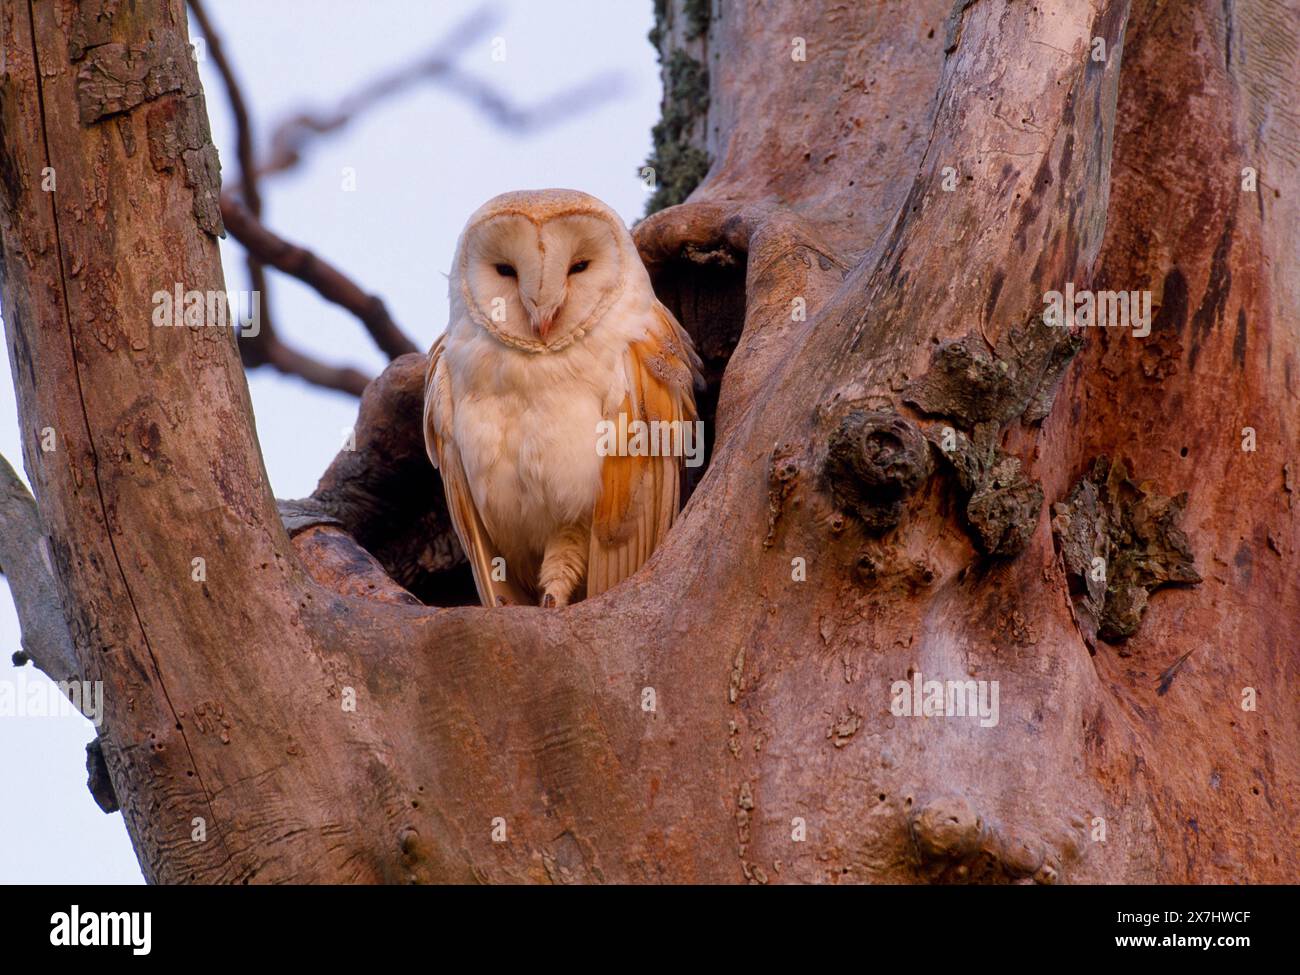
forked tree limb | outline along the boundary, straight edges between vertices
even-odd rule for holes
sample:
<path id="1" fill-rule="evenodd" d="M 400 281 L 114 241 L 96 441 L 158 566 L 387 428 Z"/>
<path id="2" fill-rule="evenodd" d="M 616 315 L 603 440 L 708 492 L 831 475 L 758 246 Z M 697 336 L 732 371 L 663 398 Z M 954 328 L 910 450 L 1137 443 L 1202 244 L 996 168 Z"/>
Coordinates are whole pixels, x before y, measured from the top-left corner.
<path id="1" fill-rule="evenodd" d="M 1236 683 L 1259 664 L 1295 674 L 1295 659 L 1245 605 L 1261 584 L 1288 621 L 1300 611 L 1282 563 L 1236 555 L 1255 580 L 1220 571 L 1221 599 L 1166 593 L 1129 646 L 1090 653 L 1073 628 L 1065 582 L 1043 519 L 1028 525 L 1032 547 L 1012 561 L 972 559 L 970 544 L 933 528 L 952 517 L 934 483 L 907 498 L 903 523 L 885 545 L 865 537 L 829 505 L 818 484 L 824 443 L 792 404 L 811 399 L 823 430 L 856 404 L 886 405 L 910 425 L 933 423 L 905 403 L 907 384 L 930 367 L 935 346 L 971 335 L 1000 344 L 1040 305 L 1042 291 L 1067 280 L 1089 281 L 1106 254 L 1107 206 L 1119 217 L 1108 252 L 1128 283 L 1168 274 L 1166 328 L 1200 302 L 1199 362 L 1264 378 L 1256 408 L 1278 434 L 1273 451 L 1295 440 L 1296 395 L 1267 346 L 1269 328 L 1287 357 L 1295 345 L 1294 321 L 1281 323 L 1254 283 L 1261 246 L 1280 256 L 1278 217 L 1261 231 L 1251 216 L 1232 234 L 1233 194 L 1214 194 L 1236 261 L 1231 304 L 1264 333 L 1218 329 L 1214 309 L 1227 252 L 1182 231 L 1179 265 L 1126 265 L 1148 242 L 1152 199 L 1171 229 L 1186 217 L 1174 204 L 1181 177 L 1142 182 L 1115 200 L 1109 159 L 1119 117 L 1124 179 L 1136 181 L 1144 131 L 1171 141 L 1159 158 L 1228 159 L 1222 177 L 1237 182 L 1242 162 L 1221 139 L 1237 122 L 1236 107 L 1189 135 L 1150 78 L 1222 80 L 1223 28 L 1215 6 L 1175 11 L 1139 3 L 1131 24 L 1124 4 L 1096 4 L 1068 23 L 1059 7 L 1017 19 L 1011 4 L 961 5 L 934 118 L 926 127 L 894 222 L 848 275 L 832 241 L 814 234 L 828 213 L 853 208 L 855 192 L 823 172 L 808 182 L 811 237 L 760 226 L 741 249 L 721 232 L 735 206 L 709 197 L 756 193 L 778 168 L 732 159 L 728 182 L 710 179 L 693 203 L 638 231 L 657 283 L 670 266 L 747 259 L 745 332 L 727 370 L 718 422 L 725 435 L 702 489 L 658 558 L 672 573 L 647 572 L 637 593 L 568 611 L 560 638 L 545 619 L 508 639 L 510 661 L 495 690 L 544 685 L 551 672 L 531 669 L 531 654 L 577 639 L 598 648 L 598 673 L 628 695 L 639 681 L 618 681 L 630 666 L 664 698 L 707 722 L 711 706 L 675 683 L 674 661 L 694 653 L 687 674 L 730 672 L 732 766 L 738 866 L 748 880 L 827 878 L 817 866 L 790 864 L 789 815 L 806 797 L 844 876 L 1055 883 L 1060 878 L 1291 876 L 1294 827 L 1268 803 L 1250 804 L 1250 842 L 1270 844 L 1272 859 L 1235 846 L 1238 811 L 1252 790 L 1246 775 L 1226 793 L 1219 786 L 1236 744 L 1188 760 L 1205 739 L 1174 734 L 1160 716 L 1175 713 L 1182 727 L 1239 726 Z M 1004 443 L 1038 467 L 1050 497 L 1063 497 L 1071 477 L 1100 446 L 1136 453 L 1173 488 L 1181 477 L 1141 412 L 1117 413 L 1115 395 L 1150 396 L 1153 360 L 1193 359 L 1166 333 L 1141 354 L 1142 368 L 1119 355 L 1125 335 L 1092 334 L 1088 361 L 1107 351 L 1106 369 L 1077 369 L 1066 386 L 1093 390 L 1069 412 L 1091 411 L 1098 421 L 1076 434 L 1070 412 L 1009 426 Z M 835 652 L 843 669 L 844 699 L 857 702 L 864 668 L 874 687 L 915 670 L 946 677 L 954 661 L 1001 680 L 1008 710 L 1001 725 L 971 735 L 957 723 L 894 724 L 858 704 L 837 710 L 836 672 L 820 683 L 811 674 Z M 739 564 L 747 586 L 781 601 L 779 619 L 736 601 L 705 615 L 724 632 L 761 634 L 728 658 L 702 643 L 659 635 L 628 664 L 620 635 L 652 624 L 665 604 L 681 613 L 715 597 Z M 1137 651 L 1153 664 L 1177 648 L 1184 613 L 1215 627 L 1265 627 L 1249 650 L 1234 640 L 1231 661 L 1198 678 L 1179 703 L 1124 658 Z M 1234 440 L 1208 450 L 1268 513 L 1269 551 L 1294 558 L 1297 531 L 1279 475 L 1263 477 Z M 1256 763 L 1294 779 L 1296 721 L 1282 708 L 1257 715 L 1269 741 L 1238 733 Z M 846 782 L 824 786 L 837 767 L 830 757 L 805 770 L 796 761 L 821 737 L 901 769 L 876 772 L 860 796 Z M 729 540 L 765 538 L 783 555 L 814 553 L 819 588 L 791 597 L 787 566 L 761 570 L 764 545 L 718 547 L 723 523 Z M 674 768 L 654 733 L 625 728 L 612 708 L 591 718 L 600 734 L 636 741 L 636 774 Z M 1198 803 L 1198 836 L 1215 809 L 1218 860 L 1183 845 L 1179 798 L 1148 786 L 1163 775 Z M 1203 487 L 1197 551 L 1227 545 L 1246 527 Z M 571 753 L 560 821 L 575 824 L 601 803 L 584 788 L 600 775 Z M 616 856 L 587 820 L 567 876 L 592 880 Z M 712 822 L 691 805 L 694 784 L 710 772 L 703 762 L 667 780 L 675 812 L 690 822 Z M 438 710 L 480 714 L 488 702 L 439 683 Z M 980 80 L 988 64 L 1018 67 L 987 101 Z M 963 180 L 960 194 L 943 196 L 942 169 L 953 161 Z M 1134 80 L 1122 95 L 1118 79 L 1130 45 L 1136 48 Z M 1184 402 L 1197 402 L 1197 379 L 1168 383 Z M 788 301 L 807 297 L 808 324 L 790 320 Z M 1179 290 L 1180 266 L 1197 270 L 1192 297 Z M 881 804 L 881 830 L 862 824 L 862 809 Z M 636 847 L 621 860 L 634 872 L 649 866 Z M 542 864 L 551 878 L 557 849 L 541 844 Z M 795 27 L 773 22 L 772 37 L 786 37 Z M 1199 428 L 1212 432 L 1212 397 Z M 439 751 L 466 757 L 441 737 Z M 1109 55 L 1092 59 L 1098 37 Z M 754 242 L 774 241 L 766 258 Z M 1252 395 L 1233 378 L 1241 402 Z"/>

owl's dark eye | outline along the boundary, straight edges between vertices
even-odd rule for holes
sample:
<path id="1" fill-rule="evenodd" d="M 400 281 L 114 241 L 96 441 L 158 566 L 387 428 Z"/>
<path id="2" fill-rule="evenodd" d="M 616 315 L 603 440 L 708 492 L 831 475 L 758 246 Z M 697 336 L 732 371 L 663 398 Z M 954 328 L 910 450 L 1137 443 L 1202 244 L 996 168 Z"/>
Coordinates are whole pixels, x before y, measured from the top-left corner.
<path id="1" fill-rule="evenodd" d="M 588 268 L 590 262 L 586 260 L 582 260 L 575 263 L 570 267 L 568 272 L 570 275 L 580 273 Z"/>
<path id="2" fill-rule="evenodd" d="M 511 265 L 505 263 L 495 264 L 495 268 L 499 275 L 503 277 L 515 277 L 517 276 L 515 268 Z"/>

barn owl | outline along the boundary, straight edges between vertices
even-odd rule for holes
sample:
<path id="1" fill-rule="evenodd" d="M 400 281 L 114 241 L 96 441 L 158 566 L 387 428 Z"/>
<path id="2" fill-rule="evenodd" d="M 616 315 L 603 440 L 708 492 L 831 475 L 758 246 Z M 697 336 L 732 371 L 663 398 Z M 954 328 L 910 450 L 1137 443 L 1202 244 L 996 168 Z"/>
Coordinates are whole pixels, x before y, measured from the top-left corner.
<path id="1" fill-rule="evenodd" d="M 620 423 L 698 425 L 693 389 L 700 383 L 700 361 L 685 330 L 657 299 L 628 229 L 613 210 L 585 192 L 552 189 L 506 193 L 489 201 L 471 216 L 459 240 L 450 276 L 450 325 L 431 350 L 424 389 L 424 434 L 428 456 L 440 472 L 453 525 L 469 561 L 481 601 L 488 606 L 534 603 L 551 608 L 603 592 L 638 570 L 665 535 L 679 511 L 682 457 L 603 449 L 600 432 Z"/>

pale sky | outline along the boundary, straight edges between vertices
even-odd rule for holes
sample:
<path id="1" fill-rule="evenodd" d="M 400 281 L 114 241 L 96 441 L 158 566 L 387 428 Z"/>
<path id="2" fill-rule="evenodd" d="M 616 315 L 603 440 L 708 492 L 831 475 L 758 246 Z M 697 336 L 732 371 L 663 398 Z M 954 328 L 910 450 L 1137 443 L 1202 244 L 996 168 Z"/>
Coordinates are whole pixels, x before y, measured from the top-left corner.
<path id="1" fill-rule="evenodd" d="M 648 193 L 636 175 L 649 150 L 660 94 L 658 70 L 646 35 L 652 25 L 651 0 L 519 0 L 498 6 L 499 18 L 483 39 L 465 51 L 457 64 L 523 108 L 598 76 L 619 75 L 623 81 L 612 97 L 547 128 L 520 137 L 504 132 L 457 95 L 427 84 L 386 103 L 338 136 L 319 141 L 296 171 L 263 183 L 265 221 L 284 237 L 306 244 L 384 298 L 394 318 L 422 348 L 444 328 L 447 310 L 445 277 L 459 229 L 473 209 L 501 191 L 552 186 L 582 189 L 603 199 L 630 222 L 641 216 Z M 326 109 L 363 82 L 420 56 L 480 3 L 454 0 L 208 0 L 264 141 L 277 120 L 308 105 Z M 0 883 L 139 883 L 142 879 L 120 815 L 101 813 L 85 788 L 84 747 L 95 731 L 86 719 L 0 715 Z M 257 428 L 273 489 L 279 498 L 308 495 L 354 421 L 357 401 L 263 370 L 249 376 Z M 271 271 L 271 297 L 277 328 L 287 340 L 322 359 L 377 373 L 384 361 L 356 322 L 296 282 Z M 228 178 L 235 170 L 233 131 L 222 87 L 210 62 L 200 65 L 214 136 Z M 39 678 L 31 666 L 20 672 L 9 664 L 20 638 L 6 583 L 0 576 L 0 684 Z M 0 345 L 0 450 L 17 469 L 23 461 L 5 347 Z M 247 288 L 238 244 L 222 243 L 228 289 Z M 354 170 L 356 191 L 343 192 L 343 172 Z"/>

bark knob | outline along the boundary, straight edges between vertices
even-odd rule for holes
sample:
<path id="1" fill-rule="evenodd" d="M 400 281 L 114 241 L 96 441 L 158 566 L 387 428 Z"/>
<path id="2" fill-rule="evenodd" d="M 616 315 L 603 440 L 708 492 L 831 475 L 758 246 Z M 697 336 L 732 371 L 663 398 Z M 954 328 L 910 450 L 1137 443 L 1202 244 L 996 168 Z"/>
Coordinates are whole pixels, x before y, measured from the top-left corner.
<path id="1" fill-rule="evenodd" d="M 984 831 L 982 819 L 968 801 L 961 796 L 949 796 L 935 800 L 921 809 L 914 815 L 911 825 L 912 834 L 923 860 L 958 859 L 967 856 L 979 847 Z"/>
<path id="2" fill-rule="evenodd" d="M 857 515 L 869 532 L 879 534 L 895 526 L 901 517 L 907 497 L 924 483 L 932 471 L 930 450 L 924 435 L 915 423 L 895 412 L 854 410 L 846 414 L 830 438 L 823 470 L 838 506 Z"/>

